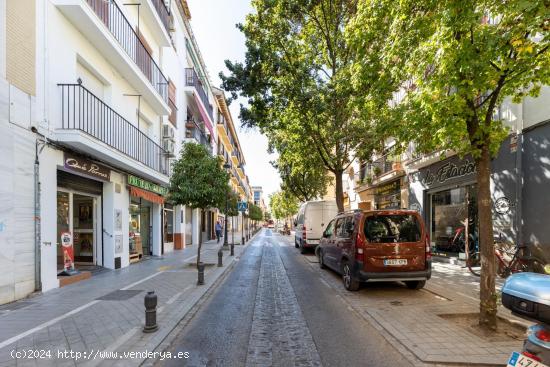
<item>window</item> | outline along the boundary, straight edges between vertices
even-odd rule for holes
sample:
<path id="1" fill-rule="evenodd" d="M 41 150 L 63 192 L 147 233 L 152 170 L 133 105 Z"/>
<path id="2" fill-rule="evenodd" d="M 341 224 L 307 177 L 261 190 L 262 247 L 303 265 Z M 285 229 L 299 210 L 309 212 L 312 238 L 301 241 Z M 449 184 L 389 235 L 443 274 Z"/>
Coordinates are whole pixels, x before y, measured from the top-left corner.
<path id="1" fill-rule="evenodd" d="M 342 237 L 342 228 L 344 227 L 344 223 L 346 219 L 347 218 L 340 218 L 336 220 L 335 228 L 334 229 L 334 233 L 336 236 L 337 237 Z"/>
<path id="2" fill-rule="evenodd" d="M 347 216 L 347 217 L 339 219 L 339 223 L 337 223 L 337 226 L 336 235 L 341 238 L 350 238 L 354 228 L 354 220 L 353 216 Z"/>
<path id="3" fill-rule="evenodd" d="M 333 219 L 327 226 L 324 233 L 324 236 L 328 238 L 332 237 L 334 228 L 334 224 L 335 222 Z"/>
<path id="4" fill-rule="evenodd" d="M 414 215 L 381 215 L 379 216 L 372 216 L 368 217 L 365 223 L 365 233 L 366 237 L 369 242 L 380 243 L 413 242 L 418 242 L 421 238 L 421 232 L 420 225 L 417 219 Z"/>

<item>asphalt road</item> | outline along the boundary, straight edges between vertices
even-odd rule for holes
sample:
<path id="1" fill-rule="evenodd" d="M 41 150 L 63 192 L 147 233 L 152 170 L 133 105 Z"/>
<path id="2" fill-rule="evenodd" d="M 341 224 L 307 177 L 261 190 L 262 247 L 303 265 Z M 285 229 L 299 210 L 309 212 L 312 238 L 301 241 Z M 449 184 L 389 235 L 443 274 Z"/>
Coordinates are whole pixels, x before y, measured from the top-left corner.
<path id="1" fill-rule="evenodd" d="M 342 299 L 324 282 L 293 245 L 292 241 L 265 229 L 253 241 L 230 274 L 205 303 L 189 323 L 174 340 L 168 350 L 175 352 L 189 352 L 189 359 L 164 361 L 166 366 L 378 366 L 412 366 L 409 362 L 368 323 L 354 313 Z"/>

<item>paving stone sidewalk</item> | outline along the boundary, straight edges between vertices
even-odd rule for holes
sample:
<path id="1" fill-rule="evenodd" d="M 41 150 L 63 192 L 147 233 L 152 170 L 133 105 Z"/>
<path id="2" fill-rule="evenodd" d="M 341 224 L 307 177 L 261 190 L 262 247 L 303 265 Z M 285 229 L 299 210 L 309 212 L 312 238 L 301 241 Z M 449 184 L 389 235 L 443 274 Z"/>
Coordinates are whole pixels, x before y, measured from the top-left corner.
<path id="1" fill-rule="evenodd" d="M 331 285 L 350 306 L 380 331 L 390 343 L 402 345 L 404 354 L 411 353 L 422 362 L 417 365 L 432 364 L 504 366 L 512 351 L 520 351 L 524 340 L 515 340 L 508 337 L 494 337 L 490 339 L 476 335 L 467 328 L 441 316 L 452 314 L 473 314 L 479 312 L 479 278 L 472 275 L 464 268 L 459 265 L 437 263 L 433 265 L 433 276 L 422 291 L 414 291 L 396 283 L 369 283 L 357 292 L 347 292 L 343 287 L 339 278 L 332 272 L 320 272 L 321 278 Z M 519 324 L 529 325 L 529 322 L 511 315 L 505 308 L 499 306 L 498 315 Z M 502 287 L 502 280 L 498 280 L 497 288 Z M 309 263 L 317 261 L 308 258 Z"/>
<path id="2" fill-rule="evenodd" d="M 216 281 L 232 268 L 247 246 L 235 246 L 235 257 L 229 257 L 229 251 L 223 251 L 223 267 L 217 267 L 217 254 L 220 244 L 210 241 L 202 245 L 201 260 L 206 263 L 204 286 L 197 286 L 196 255 L 196 245 L 185 249 L 146 260 L 123 269 L 103 271 L 87 280 L 41 294 L 0 308 L 0 366 L 26 366 L 121 365 L 136 366 L 146 359 L 145 351 L 152 352 Z M 159 330 L 148 335 L 142 332 L 144 321 L 144 294 L 152 289 L 158 296 L 157 318 Z M 21 356 L 31 350 L 42 351 L 42 358 L 13 358 L 16 352 Z M 103 358 L 107 352 L 119 352 L 118 359 Z M 124 352 L 135 352 L 132 359 L 119 353 Z"/>

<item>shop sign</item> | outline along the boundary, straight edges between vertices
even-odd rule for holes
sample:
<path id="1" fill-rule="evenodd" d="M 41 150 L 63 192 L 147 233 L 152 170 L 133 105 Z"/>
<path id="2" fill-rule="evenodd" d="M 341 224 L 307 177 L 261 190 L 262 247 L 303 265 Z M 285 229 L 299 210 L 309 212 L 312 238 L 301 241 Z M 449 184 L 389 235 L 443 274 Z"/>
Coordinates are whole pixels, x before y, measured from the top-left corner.
<path id="1" fill-rule="evenodd" d="M 64 269 L 68 271 L 69 270 L 74 270 L 74 251 L 72 237 L 70 232 L 62 232 L 60 238 L 61 243 L 63 252 L 63 257 Z"/>
<path id="2" fill-rule="evenodd" d="M 396 209 L 401 207 L 401 199 L 400 184 L 400 180 L 397 180 L 390 183 L 379 186 L 376 189 L 376 199 L 377 209 Z"/>
<path id="3" fill-rule="evenodd" d="M 475 174 L 476 170 L 476 165 L 472 158 L 467 158 L 463 160 L 459 160 L 457 156 L 434 165 L 426 169 L 421 172 L 421 182 L 428 187 L 434 187 L 456 180 Z"/>
<path id="4" fill-rule="evenodd" d="M 153 192 L 160 195 L 165 196 L 168 194 L 168 189 L 159 185 L 150 182 L 137 177 L 132 175 L 128 175 L 128 184 L 145 190 Z"/>
<path id="5" fill-rule="evenodd" d="M 80 173 L 93 178 L 98 179 L 105 181 L 110 181 L 110 169 L 104 166 L 83 158 L 77 157 L 67 153 L 64 153 L 64 167 L 72 171 Z"/>

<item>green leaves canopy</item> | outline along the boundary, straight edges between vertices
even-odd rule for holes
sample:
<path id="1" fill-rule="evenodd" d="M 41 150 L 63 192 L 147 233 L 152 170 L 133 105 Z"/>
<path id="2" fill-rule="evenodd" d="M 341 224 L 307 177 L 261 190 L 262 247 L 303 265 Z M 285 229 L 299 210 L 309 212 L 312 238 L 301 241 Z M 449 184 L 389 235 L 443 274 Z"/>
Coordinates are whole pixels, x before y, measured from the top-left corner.
<path id="1" fill-rule="evenodd" d="M 297 213 L 299 207 L 299 203 L 297 199 L 292 195 L 287 192 L 282 191 L 278 191 L 270 195 L 270 207 L 274 218 L 278 219 L 282 219 L 293 216 Z"/>
<path id="2" fill-rule="evenodd" d="M 228 192 L 228 185 L 229 175 L 222 169 L 220 158 L 211 156 L 204 146 L 194 143 L 184 143 L 179 159 L 173 164 L 173 173 L 170 180 L 169 198 L 175 205 L 184 205 L 194 208 L 199 208 L 203 209 L 212 208 L 225 208 L 225 199 Z"/>
<path id="3" fill-rule="evenodd" d="M 231 92 L 234 99 L 239 93 L 247 99 L 247 106 L 241 106 L 241 119 L 245 125 L 259 127 L 268 137 L 272 146 L 280 152 L 292 151 L 312 160 L 315 165 L 319 161 L 323 168 L 335 174 L 337 203 L 343 210 L 342 173 L 353 160 L 353 155 L 371 136 L 372 130 L 368 120 L 359 117 L 353 97 L 358 92 L 350 82 L 357 49 L 350 46 L 345 37 L 345 27 L 355 15 L 357 0 L 254 0 L 252 4 L 256 12 L 247 16 L 245 24 L 240 27 L 246 38 L 247 53 L 244 64 L 225 61 L 231 75 L 221 75 L 224 89 Z M 364 84 L 360 93 L 366 93 L 368 85 Z M 298 141 L 302 144 L 293 144 Z"/>

